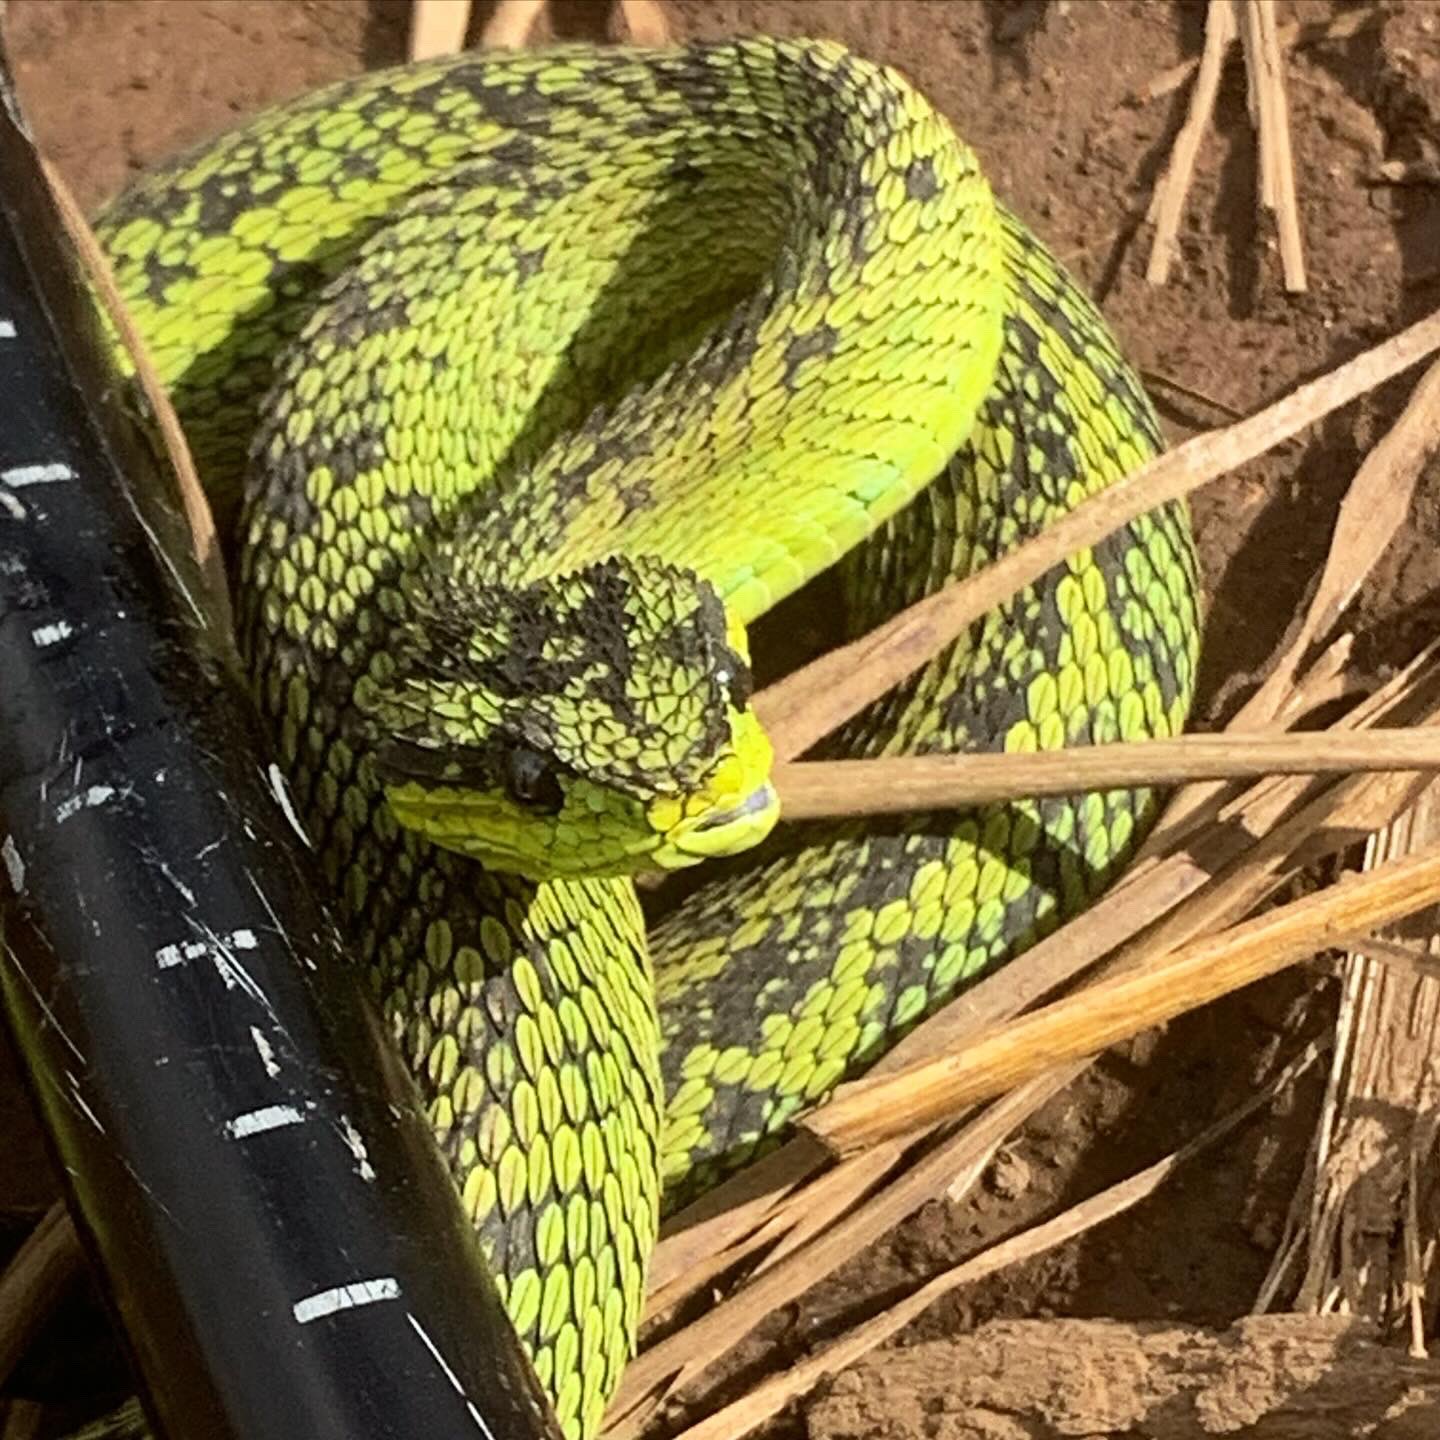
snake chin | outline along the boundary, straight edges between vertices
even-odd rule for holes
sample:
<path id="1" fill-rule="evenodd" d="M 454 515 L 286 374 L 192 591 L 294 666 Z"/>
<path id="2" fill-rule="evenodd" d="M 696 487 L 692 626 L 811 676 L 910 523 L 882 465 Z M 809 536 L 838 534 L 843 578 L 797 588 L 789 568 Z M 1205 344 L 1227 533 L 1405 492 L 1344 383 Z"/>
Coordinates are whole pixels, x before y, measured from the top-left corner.
<path id="1" fill-rule="evenodd" d="M 386 787 L 386 799 L 399 823 L 447 849 L 496 869 L 532 878 L 627 876 L 644 870 L 685 868 L 708 858 L 737 854 L 766 838 L 779 817 L 779 799 L 769 776 L 774 752 L 754 713 L 731 711 L 728 741 L 717 764 L 698 789 L 645 800 L 582 775 L 559 770 L 551 759 L 520 743 L 504 750 L 492 788 L 395 778 Z M 382 756 L 382 766 L 398 777 L 404 762 L 392 748 Z"/>

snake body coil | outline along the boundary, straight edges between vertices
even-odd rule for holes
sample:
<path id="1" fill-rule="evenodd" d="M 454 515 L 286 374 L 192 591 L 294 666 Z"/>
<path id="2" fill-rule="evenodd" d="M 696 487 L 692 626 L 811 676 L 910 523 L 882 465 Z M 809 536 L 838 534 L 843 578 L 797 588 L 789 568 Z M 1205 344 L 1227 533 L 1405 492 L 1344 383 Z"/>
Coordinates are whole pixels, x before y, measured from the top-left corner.
<path id="1" fill-rule="evenodd" d="M 915 817 L 909 824 L 803 825 L 724 865 L 647 938 L 628 871 L 742 849 L 773 823 L 767 746 L 750 713 L 745 625 L 841 556 L 857 630 L 989 560 L 1152 454 L 1160 438 L 1148 403 L 1091 306 L 1017 222 L 995 206 L 967 148 L 903 80 L 828 43 L 752 40 L 670 53 L 580 51 L 458 59 L 360 78 L 278 109 L 137 184 L 100 227 L 125 296 L 173 395 L 222 520 L 239 509 L 240 639 L 295 797 L 418 1083 L 517 1325 L 569 1434 L 592 1435 L 633 1346 L 662 1191 L 687 1196 L 749 1156 L 913 1022 L 1088 902 L 1131 852 L 1150 802 L 1130 791 Z M 1016 598 L 837 737 L 843 754 L 1038 747 L 1175 733 L 1188 705 L 1197 641 L 1194 563 L 1184 513 L 1174 508 L 1134 524 Z"/>

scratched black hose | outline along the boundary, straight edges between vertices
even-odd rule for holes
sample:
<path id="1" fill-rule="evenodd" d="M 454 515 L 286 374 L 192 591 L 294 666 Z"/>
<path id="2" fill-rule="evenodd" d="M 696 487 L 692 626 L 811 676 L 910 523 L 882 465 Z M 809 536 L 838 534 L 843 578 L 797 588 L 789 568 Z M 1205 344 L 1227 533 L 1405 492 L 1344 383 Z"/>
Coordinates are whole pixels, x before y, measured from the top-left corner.
<path id="1" fill-rule="evenodd" d="M 223 638 L 207 620 L 171 473 L 131 428 L 90 311 L 0 64 L 0 731 L 0 891 L 4 891 L 0 996 L 76 1217 L 128 1340 L 154 1426 L 172 1440 L 351 1440 L 424 1435 L 529 1440 L 556 1433 L 475 1248 L 414 1097 L 341 956 L 321 883 L 273 780 Z"/>

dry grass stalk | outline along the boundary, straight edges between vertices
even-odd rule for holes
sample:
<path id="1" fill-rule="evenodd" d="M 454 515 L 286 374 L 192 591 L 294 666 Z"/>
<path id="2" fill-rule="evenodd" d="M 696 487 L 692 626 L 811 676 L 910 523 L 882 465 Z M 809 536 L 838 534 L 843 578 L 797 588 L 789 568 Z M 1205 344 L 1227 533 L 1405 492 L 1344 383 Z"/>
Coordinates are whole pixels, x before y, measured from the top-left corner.
<path id="1" fill-rule="evenodd" d="M 1407 974 L 1440 979 L 1440 956 L 1432 953 L 1415 944 L 1402 943 L 1385 937 L 1369 936 L 1354 950 L 1356 955 L 1383 965 L 1386 969 L 1397 970 Z"/>
<path id="2" fill-rule="evenodd" d="M 0 1277 L 0 1387 L 8 1377 L 37 1332 L 61 1299 L 80 1268 L 81 1254 L 63 1205 L 57 1202 L 42 1218 Z"/>
<path id="3" fill-rule="evenodd" d="M 1440 767 L 1440 728 L 1421 727 L 1392 731 L 1273 734 L 1186 735 L 1175 739 L 1109 744 L 1033 754 L 1005 753 L 891 757 L 882 759 L 793 762 L 776 768 L 776 781 L 786 819 L 914 813 L 1028 796 L 1052 796 L 1137 785 L 1172 786 L 1188 782 L 1279 775 L 1429 770 Z"/>
<path id="4" fill-rule="evenodd" d="M 412 0 L 408 56 L 411 61 L 421 61 L 457 53 L 463 49 L 471 15 L 471 0 Z"/>
<path id="5" fill-rule="evenodd" d="M 1243 40 L 1246 59 L 1250 115 L 1259 140 L 1259 197 L 1261 205 L 1275 214 L 1286 290 L 1296 294 L 1307 289 L 1297 205 L 1283 58 L 1277 30 L 1274 0 L 1250 0 L 1244 8 Z"/>
<path id="6" fill-rule="evenodd" d="M 945 1120 L 964 1106 L 998 1095 L 1055 1064 L 1083 1058 L 1335 945 L 1417 912 L 1440 899 L 1440 848 L 1437 844 L 1277 909 L 1220 934 L 1195 941 L 1153 968 L 1103 981 L 1040 1010 L 968 1047 L 965 1053 L 923 1062 L 897 1075 L 855 1082 L 801 1123 L 840 1156 Z"/>
<path id="7" fill-rule="evenodd" d="M 1013 1128 L 1079 1071 L 1045 1077 L 1005 1097 L 924 1154 L 900 1167 L 886 1185 L 827 1229 L 817 1233 L 808 1245 L 773 1265 L 694 1322 L 644 1350 L 627 1371 L 606 1428 L 610 1440 L 633 1440 L 656 1405 L 700 1375 L 715 1359 L 729 1351 L 759 1323 L 892 1228 L 928 1200 L 947 1191 L 956 1175 L 983 1166 Z M 866 1164 L 895 1167 L 905 1151 L 895 1143 L 851 1160 L 820 1178 L 822 1187 L 851 1167 L 847 1180 Z M 803 1203 L 787 1217 L 791 1226 L 799 1226 L 809 1215 L 813 1188 L 805 1190 Z"/>
<path id="8" fill-rule="evenodd" d="M 633 45 L 648 47 L 663 47 L 672 43 L 670 28 L 659 0 L 619 0 L 619 12 L 630 41 Z"/>
<path id="9" fill-rule="evenodd" d="M 41 165 L 66 231 L 77 252 L 103 310 L 112 323 L 135 369 L 139 389 L 153 416 L 176 478 L 206 592 L 203 600 L 187 596 L 201 622 L 218 626 L 229 636 L 232 622 L 228 590 L 214 521 L 175 411 L 120 295 L 109 261 L 60 173 L 42 157 Z M 184 592 L 183 577 L 175 577 Z"/>
<path id="10" fill-rule="evenodd" d="M 1279 45 L 1284 49 L 1297 48 L 1330 40 L 1349 38 L 1379 23 L 1385 12 L 1376 4 L 1368 9 L 1345 10 L 1328 21 L 1317 23 L 1291 23 L 1278 28 Z M 1180 63 L 1156 77 L 1133 96 L 1138 103 L 1146 103 L 1172 93 L 1185 84 L 1201 65 L 1201 59 L 1195 58 Z M 1236 34 L 1227 48 L 1226 61 L 1234 57 L 1233 42 L 1240 38 Z"/>
<path id="11" fill-rule="evenodd" d="M 1413 1353 L 1424 1354 L 1428 1321 L 1440 1299 L 1425 1259 L 1437 1222 L 1434 1141 L 1440 1118 L 1440 1051 L 1440 960 L 1424 948 L 1435 943 L 1434 911 L 1406 927 L 1411 943 L 1369 939 L 1346 959 L 1330 1086 L 1316 1137 L 1316 1157 L 1307 1223 L 1297 1238 L 1308 1246 L 1308 1262 L 1299 1290 L 1297 1307 L 1322 1313 L 1339 1305 L 1393 1334 L 1408 1334 Z M 1440 791 L 1431 786 L 1410 810 L 1372 838 L 1365 857 L 1367 867 L 1433 842 L 1440 833 Z"/>
<path id="12" fill-rule="evenodd" d="M 1052 1219 L 997 1244 L 938 1275 L 910 1295 L 815 1354 L 766 1381 L 748 1394 L 680 1433 L 676 1440 L 736 1440 L 780 1412 L 787 1404 L 887 1340 L 942 1296 L 1059 1246 L 1126 1211 L 1153 1195 L 1177 1169 L 1219 1142 L 1274 1099 L 1314 1062 L 1320 1050 L 1312 1045 L 1259 1092 L 1176 1152 Z"/>
<path id="13" fill-rule="evenodd" d="M 495 7 L 482 33 L 481 44 L 483 48 L 498 49 L 522 48 L 526 44 L 546 7 L 548 0 L 496 0 Z"/>
<path id="14" fill-rule="evenodd" d="M 980 571 L 913 605 L 857 641 L 835 649 L 768 688 L 755 701 L 781 759 L 794 758 L 939 652 L 969 625 L 1072 554 L 1094 544 L 1136 517 L 1207 484 L 1289 439 L 1310 424 L 1440 349 L 1439 311 L 1238 424 L 1202 435 L 1148 462 L 1133 475 L 1081 503 L 1039 535 Z"/>
<path id="15" fill-rule="evenodd" d="M 1145 278 L 1153 286 L 1166 284 L 1178 247 L 1178 232 L 1201 143 L 1213 115 L 1226 52 L 1237 31 L 1233 0 L 1208 0 L 1204 46 L 1185 121 L 1174 143 L 1170 161 L 1154 195 L 1151 218 L 1156 226 Z"/>
<path id="16" fill-rule="evenodd" d="M 1295 691 L 1297 671 L 1306 654 L 1332 631 L 1364 581 L 1409 515 L 1416 485 L 1427 461 L 1440 450 L 1440 363 L 1428 368 L 1394 426 L 1367 454 L 1343 500 L 1321 578 L 1301 626 L 1273 671 L 1241 713 L 1241 718 L 1258 728 L 1269 723 Z"/>

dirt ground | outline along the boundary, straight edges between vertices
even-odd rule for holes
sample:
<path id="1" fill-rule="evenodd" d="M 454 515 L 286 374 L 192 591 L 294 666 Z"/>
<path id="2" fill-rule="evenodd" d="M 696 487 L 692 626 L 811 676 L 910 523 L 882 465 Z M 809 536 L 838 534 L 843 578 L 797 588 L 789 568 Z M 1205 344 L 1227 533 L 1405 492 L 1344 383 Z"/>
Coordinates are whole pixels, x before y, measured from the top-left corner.
<path id="1" fill-rule="evenodd" d="M 1251 410 L 1440 305 L 1440 5 L 1420 0 L 1378 6 L 1377 22 L 1350 38 L 1302 46 L 1289 69 L 1293 133 L 1310 290 L 1286 296 L 1272 232 L 1255 210 L 1256 156 L 1239 65 L 1225 71 L 1216 128 L 1203 147 L 1172 282 L 1159 290 L 1144 282 L 1150 194 L 1184 112 L 1185 87 L 1147 103 L 1134 96 L 1153 77 L 1200 51 L 1204 5 L 1148 0 L 667 0 L 666 11 L 682 39 L 754 32 L 830 35 L 902 69 L 954 119 L 999 191 L 1091 288 L 1147 381 L 1174 440 Z M 217 131 L 263 104 L 402 57 L 409 6 L 389 0 L 11 0 L 8 31 L 19 84 L 39 139 L 86 205 L 98 203 L 149 162 Z M 976 1198 L 931 1206 L 771 1324 L 764 1340 L 792 1358 L 979 1247 L 1166 1154 L 1253 1089 L 1326 1022 L 1331 1002 L 1323 966 L 1251 989 L 1108 1057 L 1018 1136 Z M 1141 1208 L 1034 1263 L 932 1307 L 899 1343 L 931 1343 L 993 1319 L 1062 1315 L 1223 1327 L 1250 1312 L 1299 1174 L 1319 1095 L 1312 1079 Z M 1395 416 L 1410 382 L 1402 380 L 1202 495 L 1194 509 L 1210 610 L 1197 725 L 1211 724 L 1242 700 L 1300 612 L 1325 550 L 1339 498 L 1362 455 Z M 1353 607 L 1361 663 L 1377 673 L 1409 656 L 1440 620 L 1440 472 L 1433 467 L 1420 489 L 1412 525 Z M 4 1055 L 0 1055 L 0 1211 L 33 1213 L 51 1190 Z M 56 1395 L 113 1383 L 119 1366 L 83 1305 L 66 1320 L 93 1339 L 68 1366 L 40 1354 L 19 1377 L 32 1393 Z M 600 37 L 606 25 L 604 0 L 561 0 L 554 25 L 564 37 Z M 1281 0 L 1291 18 L 1319 22 L 1352 7 L 1342 0 Z M 785 1415 L 771 1433 L 830 1435 L 822 1409 Z M 1432 183 L 1384 184 L 1378 167 L 1389 161 L 1423 162 Z M 762 1351 L 743 1354 L 727 1386 L 754 1378 Z"/>

